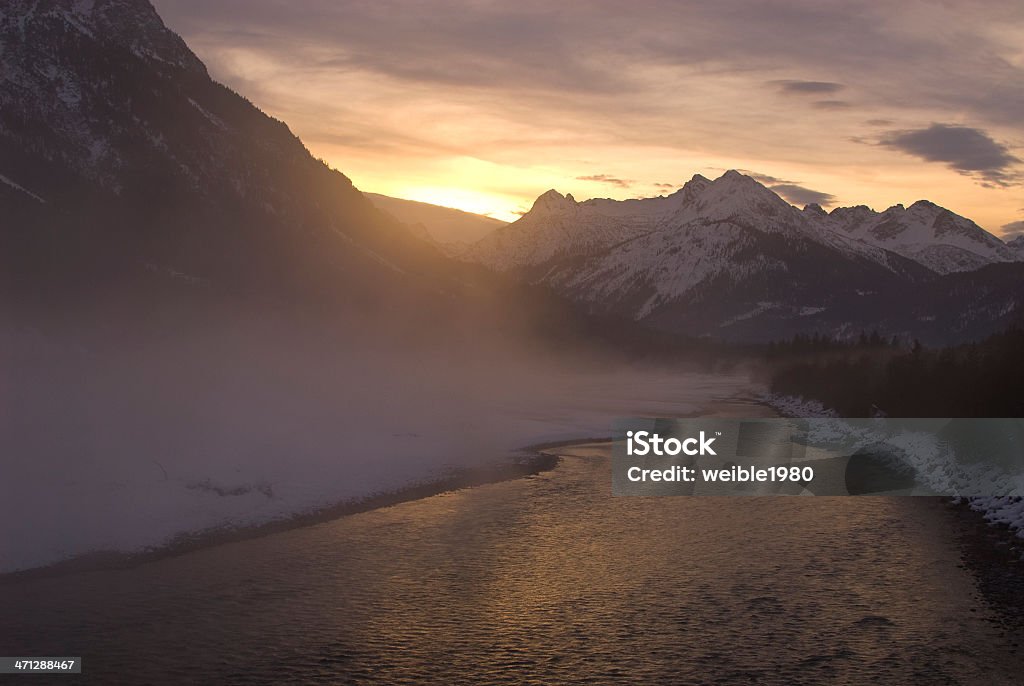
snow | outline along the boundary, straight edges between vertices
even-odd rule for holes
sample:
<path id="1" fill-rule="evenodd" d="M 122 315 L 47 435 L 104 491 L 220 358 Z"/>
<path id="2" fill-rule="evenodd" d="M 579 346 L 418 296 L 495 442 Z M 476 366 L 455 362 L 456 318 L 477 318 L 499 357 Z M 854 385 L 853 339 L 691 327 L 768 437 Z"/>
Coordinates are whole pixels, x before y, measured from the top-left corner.
<path id="1" fill-rule="evenodd" d="M 530 211 L 515 223 L 494 232 L 468 248 L 460 257 L 503 271 L 544 268 L 527 274 L 530 281 L 545 283 L 578 300 L 593 303 L 631 302 L 635 320 L 644 318 L 663 305 L 683 297 L 710 279 L 724 275 L 734 282 L 762 272 L 785 272 L 785 263 L 762 256 L 738 258 L 757 232 L 822 244 L 848 258 L 870 261 L 890 271 L 903 270 L 900 255 L 939 273 L 976 269 L 988 264 L 1021 259 L 1021 254 L 969 220 L 923 200 L 908 207 L 896 206 L 880 213 L 863 206 L 837 209 L 828 214 L 815 205 L 799 210 L 753 179 L 731 170 L 712 182 L 698 175 L 670 196 L 628 200 L 593 199 L 581 202 L 552 190 L 539 197 Z M 806 316 L 823 311 L 820 305 L 808 304 L 800 314 Z"/>
<path id="2" fill-rule="evenodd" d="M 784 304 L 777 302 L 763 301 L 758 303 L 755 308 L 732 317 L 725 320 L 719 326 L 723 328 L 729 326 L 738 322 L 750 319 L 771 310 L 780 308 Z"/>
<path id="3" fill-rule="evenodd" d="M 745 377 L 671 374 L 651 369 L 574 369 L 544 361 L 460 359 L 454 367 L 449 353 L 414 355 L 330 345 L 325 354 L 312 342 L 295 345 L 285 360 L 253 353 L 229 341 L 167 342 L 168 350 L 141 352 L 127 347 L 121 360 L 98 359 L 93 352 L 57 344 L 29 331 L 0 334 L 0 353 L 14 362 L 12 410 L 0 418 L 0 432 L 5 436 L 5 477 L 0 489 L 0 572 L 30 568 L 96 550 L 141 551 L 166 544 L 182 533 L 268 522 L 440 478 L 461 468 L 501 462 L 532 444 L 557 440 L 608 436 L 614 419 L 625 416 L 685 416 L 715 399 L 735 395 L 749 383 Z M 201 359 L 211 349 L 228 351 L 213 364 Z M 259 333 L 239 337 L 259 341 Z"/>
<path id="4" fill-rule="evenodd" d="M 894 439 L 893 444 L 904 449 L 905 459 L 909 459 L 918 474 L 924 476 L 929 486 L 938 492 L 955 492 L 972 493 L 997 492 L 1001 494 L 987 496 L 969 495 L 966 500 L 970 507 L 984 516 L 987 521 L 1006 526 L 1020 538 L 1024 538 L 1024 474 L 1006 472 L 991 465 L 964 465 L 956 460 L 949 447 L 936 443 L 931 435 L 908 432 Z M 838 418 L 837 413 L 814 400 L 769 393 L 761 396 L 760 400 L 775 408 L 783 417 L 834 418 L 837 424 L 831 428 L 838 434 L 848 435 L 853 432 Z M 877 440 L 877 436 L 861 430 L 863 443 L 868 444 Z M 820 427 L 819 432 L 828 428 Z"/>
<path id="5" fill-rule="evenodd" d="M 810 417 L 838 417 L 837 413 L 816 400 L 771 393 L 765 393 L 758 398 L 767 405 L 773 408 L 785 417 L 805 418 Z"/>
<path id="6" fill-rule="evenodd" d="M 0 174 L 0 182 L 1 182 L 13 188 L 26 194 L 37 201 L 45 204 L 45 200 L 14 181 L 8 177 Z"/>
<path id="7" fill-rule="evenodd" d="M 629 301 L 634 319 L 643 319 L 663 306 L 684 297 L 709 280 L 723 276 L 734 282 L 765 273 L 787 273 L 786 262 L 749 251 L 757 234 L 777 234 L 789 239 L 819 243 L 848 257 L 872 261 L 891 271 L 896 258 L 892 252 L 845 234 L 824 213 L 802 212 L 750 177 L 731 170 L 712 182 L 697 174 L 677 192 L 663 197 L 618 201 L 603 198 L 578 202 L 553 190 L 543 194 L 520 220 L 483 238 L 462 255 L 463 259 L 479 262 L 500 271 L 549 267 L 542 272 L 534 272 L 529 280 L 546 283 L 572 298 L 601 306 Z M 804 316 L 815 313 L 807 309 L 821 306 L 807 303 Z"/>
<path id="8" fill-rule="evenodd" d="M 204 108 L 193 99 L 192 98 L 188 98 L 189 103 L 196 109 L 212 124 L 219 129 L 223 130 L 227 130 L 227 126 L 221 119 Z"/>
<path id="9" fill-rule="evenodd" d="M 914 203 L 908 209 L 899 204 L 879 213 L 862 206 L 854 208 L 838 208 L 821 220 L 834 230 L 844 233 L 860 241 L 877 246 L 909 258 L 940 274 L 972 270 L 991 263 L 1013 261 L 1019 259 L 1012 249 L 973 222 L 930 202 L 921 200 Z"/>

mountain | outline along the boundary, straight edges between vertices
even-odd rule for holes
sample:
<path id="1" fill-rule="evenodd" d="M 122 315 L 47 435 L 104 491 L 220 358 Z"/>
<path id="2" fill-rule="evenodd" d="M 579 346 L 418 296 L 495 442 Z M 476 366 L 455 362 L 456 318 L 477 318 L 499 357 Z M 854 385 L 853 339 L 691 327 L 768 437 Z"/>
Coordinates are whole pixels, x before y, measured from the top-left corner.
<path id="1" fill-rule="evenodd" d="M 1013 251 L 973 223 L 927 202 L 877 213 L 862 207 L 825 212 L 816 206 L 798 210 L 752 178 L 730 170 L 714 181 L 697 174 L 677 192 L 665 197 L 621 201 L 598 199 L 581 202 L 553 191 L 545 192 L 524 217 L 480 240 L 463 257 L 531 283 L 544 284 L 595 313 L 626 316 L 656 329 L 741 340 L 765 340 L 811 331 L 850 336 L 884 321 L 889 332 L 910 335 L 925 332 L 937 338 L 970 336 L 972 327 L 1000 326 L 1015 315 L 1019 293 L 1012 286 L 989 291 L 980 286 L 976 298 L 992 302 L 963 302 L 964 312 L 934 312 L 952 280 L 943 281 L 944 274 L 1014 261 Z M 1013 262 L 1010 272 L 1022 266 Z"/>
<path id="2" fill-rule="evenodd" d="M 1017 261 L 1018 257 L 1014 250 L 970 220 L 926 200 L 920 200 L 908 207 L 897 205 L 882 212 L 876 212 L 864 206 L 836 208 L 826 216 L 818 206 L 809 206 L 803 210 L 829 229 L 842 232 L 857 239 L 886 249 L 909 258 L 940 274 L 977 269 L 988 264 Z"/>
<path id="3" fill-rule="evenodd" d="M 457 252 L 478 241 L 493 231 L 508 224 L 506 222 L 486 216 L 422 202 L 396 198 L 380 194 L 364 192 L 365 196 L 378 208 L 410 227 L 416 234 L 435 242 L 446 252 Z"/>
<path id="4" fill-rule="evenodd" d="M 401 223 L 376 209 L 343 174 L 315 159 L 284 123 L 269 117 L 244 98 L 211 79 L 204 65 L 144 0 L 7 0 L 0 9 L 0 247 L 4 275 L 0 292 L 7 306 L 37 314 L 51 308 L 69 311 L 128 302 L 151 311 L 156 296 L 206 299 L 227 294 L 253 303 L 261 299 L 329 302 L 374 311 L 398 298 L 440 298 L 452 284 L 450 263 Z"/>

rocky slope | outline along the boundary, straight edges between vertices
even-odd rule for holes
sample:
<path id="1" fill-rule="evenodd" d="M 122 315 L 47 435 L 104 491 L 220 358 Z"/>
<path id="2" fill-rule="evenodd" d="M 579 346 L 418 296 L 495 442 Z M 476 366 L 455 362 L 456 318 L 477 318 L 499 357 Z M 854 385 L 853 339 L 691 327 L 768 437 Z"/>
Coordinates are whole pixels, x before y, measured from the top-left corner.
<path id="1" fill-rule="evenodd" d="M 837 208 L 826 215 L 816 205 L 805 208 L 804 212 L 817 218 L 824 230 L 838 231 L 869 244 L 875 245 L 909 258 L 940 274 L 977 269 L 988 264 L 1016 261 L 1017 257 L 1014 250 L 970 220 L 926 200 L 920 200 L 907 207 L 896 205 L 882 212 L 876 212 L 864 206 Z"/>
<path id="2" fill-rule="evenodd" d="M 145 298 L 184 289 L 237 294 L 249 299 L 298 297 L 305 302 L 320 300 L 372 307 L 382 300 L 445 289 L 449 266 L 433 247 L 411 234 L 406 226 L 377 210 L 343 175 L 315 159 L 285 124 L 266 115 L 247 100 L 211 79 L 202 63 L 144 0 L 10 0 L 0 7 L 0 247 L 5 275 L 1 295 L 13 306 L 38 313 L 48 308 L 74 309 L 81 304 Z"/>

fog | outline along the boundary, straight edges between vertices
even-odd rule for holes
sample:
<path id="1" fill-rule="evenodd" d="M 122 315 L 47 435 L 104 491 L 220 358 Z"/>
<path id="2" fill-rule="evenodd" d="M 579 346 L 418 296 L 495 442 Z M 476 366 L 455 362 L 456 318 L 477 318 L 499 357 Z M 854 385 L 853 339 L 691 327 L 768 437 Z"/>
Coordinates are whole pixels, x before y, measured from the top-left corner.
<path id="1" fill-rule="evenodd" d="M 713 399 L 737 393 L 749 382 L 741 374 L 716 375 L 636 363 L 565 339 L 556 344 L 526 333 L 514 313 L 498 312 L 492 303 L 469 314 L 439 316 L 436 312 L 390 312 L 361 317 L 220 311 L 177 319 L 168 311 L 164 321 L 144 329 L 122 321 L 98 334 L 21 326 L 7 327 L 0 342 L 6 370 L 1 427 L 5 476 L 0 499 L 0 572 L 25 569 L 96 551 L 132 552 L 168 544 L 179 534 L 263 523 L 440 478 L 466 468 L 496 464 L 537 442 L 610 435 L 611 420 L 625 415 L 690 415 Z"/>

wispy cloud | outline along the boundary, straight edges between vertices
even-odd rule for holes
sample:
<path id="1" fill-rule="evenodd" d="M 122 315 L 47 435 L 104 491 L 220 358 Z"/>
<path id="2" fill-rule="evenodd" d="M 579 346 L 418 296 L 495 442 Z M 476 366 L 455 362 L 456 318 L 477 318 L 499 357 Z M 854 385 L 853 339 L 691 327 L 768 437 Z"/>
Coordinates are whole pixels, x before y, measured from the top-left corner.
<path id="1" fill-rule="evenodd" d="M 776 86 L 782 93 L 789 94 L 808 95 L 806 94 L 817 95 L 836 93 L 844 88 L 843 84 L 833 82 L 798 80 L 778 80 L 769 82 Z"/>
<path id="2" fill-rule="evenodd" d="M 585 193 L 593 182 L 574 179 L 581 166 L 617 170 L 612 179 L 685 178 L 702 168 L 746 166 L 783 169 L 803 188 L 828 184 L 856 202 L 887 204 L 926 196 L 995 227 L 1017 217 L 1012 142 L 1024 140 L 1024 4 L 1017 0 L 946 0 L 936 3 L 727 0 L 705 2 L 596 0 L 583 4 L 528 0 L 433 0 L 427 4 L 390 0 L 153 0 L 170 27 L 182 33 L 215 75 L 282 120 L 359 184 L 384 191 L 430 182 L 462 159 L 473 174 L 443 183 L 510 187 L 514 179 L 530 179 L 510 208 L 563 179 Z M 944 151 L 922 123 L 950 121 L 987 139 L 996 157 L 977 163 L 978 142 L 966 142 L 972 153 Z M 630 189 L 605 181 L 609 193 L 625 194 Z M 965 174 L 996 190 L 981 188 L 954 173 Z M 477 172 L 484 166 L 500 175 L 484 179 Z M 922 171 L 919 159 L 942 163 Z"/>
<path id="3" fill-rule="evenodd" d="M 932 162 L 941 162 L 957 172 L 974 177 L 984 184 L 1006 187 L 1020 182 L 1020 174 L 1016 167 L 1022 160 L 1012 154 L 1009 147 L 996 141 L 984 130 L 963 126 L 934 123 L 926 128 L 890 132 L 881 137 L 881 144 Z"/>
<path id="4" fill-rule="evenodd" d="M 577 176 L 576 180 L 600 183 L 624 189 L 630 188 L 636 181 L 628 179 L 623 179 L 604 174 Z"/>
<path id="5" fill-rule="evenodd" d="M 836 200 L 835 196 L 832 194 L 808 188 L 796 182 L 749 170 L 738 170 L 758 181 L 789 202 L 795 205 L 817 204 L 824 207 L 834 205 Z"/>
<path id="6" fill-rule="evenodd" d="M 786 183 L 769 186 L 772 190 L 792 204 L 797 205 L 817 204 L 823 206 L 830 206 L 835 204 L 835 196 L 831 194 L 807 188 L 796 184 Z"/>
<path id="7" fill-rule="evenodd" d="M 842 100 L 821 100 L 812 102 L 812 106 L 818 109 L 829 110 L 845 109 L 851 107 L 852 103 Z"/>
<path id="8" fill-rule="evenodd" d="M 1020 236 L 1024 236 L 1024 220 L 1018 220 L 1003 225 L 1002 228 L 1003 237 L 1006 241 Z"/>

